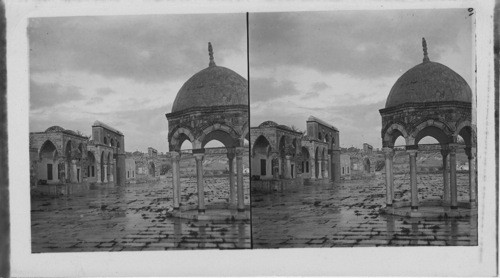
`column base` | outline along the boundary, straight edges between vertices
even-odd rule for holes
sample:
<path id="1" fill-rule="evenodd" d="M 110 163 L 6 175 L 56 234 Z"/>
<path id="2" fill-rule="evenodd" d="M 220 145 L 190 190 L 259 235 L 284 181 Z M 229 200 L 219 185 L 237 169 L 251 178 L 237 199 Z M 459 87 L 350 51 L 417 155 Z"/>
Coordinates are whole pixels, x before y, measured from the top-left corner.
<path id="1" fill-rule="evenodd" d="M 411 206 L 411 210 L 413 211 L 417 211 L 418 210 L 418 206 Z"/>
<path id="2" fill-rule="evenodd" d="M 205 213 L 205 209 L 198 209 L 198 213 L 204 214 Z"/>

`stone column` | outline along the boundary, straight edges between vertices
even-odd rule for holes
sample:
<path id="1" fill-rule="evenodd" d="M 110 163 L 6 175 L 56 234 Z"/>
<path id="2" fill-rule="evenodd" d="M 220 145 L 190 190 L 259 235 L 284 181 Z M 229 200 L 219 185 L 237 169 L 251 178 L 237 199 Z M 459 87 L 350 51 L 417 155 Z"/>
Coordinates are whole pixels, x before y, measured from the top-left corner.
<path id="1" fill-rule="evenodd" d="M 240 147 L 236 147 L 236 157 L 237 179 L 237 210 L 242 213 L 245 209 L 244 202 L 244 198 L 243 177 L 243 161 L 242 163 L 243 158 L 244 148 Z"/>
<path id="2" fill-rule="evenodd" d="M 227 154 L 229 170 L 229 204 L 231 205 L 235 205 L 236 203 L 236 192 L 235 188 L 234 171 L 234 159 L 235 155 L 234 148 L 229 148 Z"/>
<path id="3" fill-rule="evenodd" d="M 197 175 L 198 195 L 198 211 L 199 213 L 203 213 L 205 212 L 204 193 L 204 189 L 203 168 L 203 163 L 204 153 L 195 153 L 194 156 L 196 161 Z"/>
<path id="4" fill-rule="evenodd" d="M 322 160 L 318 158 L 318 179 L 322 179 L 323 178 L 322 173 Z"/>
<path id="5" fill-rule="evenodd" d="M 180 154 L 177 152 L 170 152 L 172 165 L 172 182 L 173 204 L 173 209 L 175 210 L 179 210 L 180 206 L 180 198 L 181 200 L 180 191 L 180 164 L 179 166 L 180 158 Z"/>
<path id="6" fill-rule="evenodd" d="M 477 199 L 476 181 L 475 170 L 475 148 L 467 147 L 465 150 L 468 157 L 469 169 L 469 193 L 470 197 L 469 200 L 472 206 L 476 203 Z"/>
<path id="7" fill-rule="evenodd" d="M 333 177 L 332 172 L 332 154 L 328 154 L 327 159 L 328 157 L 327 162 L 327 177 L 331 179 Z"/>
<path id="8" fill-rule="evenodd" d="M 65 168 L 64 173 L 65 177 L 64 175 L 64 182 L 65 184 L 70 177 L 70 168 L 68 164 L 69 164 L 68 161 L 65 161 L 64 164 Z"/>
<path id="9" fill-rule="evenodd" d="M 71 160 L 71 170 L 72 174 L 71 177 L 71 182 L 76 183 L 78 182 L 76 172 L 77 174 L 77 171 L 76 160 Z"/>
<path id="10" fill-rule="evenodd" d="M 96 161 L 95 167 L 96 179 L 96 183 L 102 183 L 101 178 L 101 163 L 100 161 Z"/>
<path id="11" fill-rule="evenodd" d="M 272 152 L 271 155 L 271 167 L 273 178 L 274 179 L 278 179 L 279 177 L 279 162 L 278 153 L 276 152 Z"/>
<path id="12" fill-rule="evenodd" d="M 316 179 L 316 172 L 315 168 L 316 168 L 314 156 L 313 158 L 312 155 L 309 161 L 309 167 L 310 179 L 312 180 Z"/>
<path id="13" fill-rule="evenodd" d="M 386 181 L 386 206 L 390 207 L 393 203 L 394 194 L 393 189 L 394 191 L 393 184 L 393 174 L 392 163 L 394 154 L 393 149 L 388 147 L 384 147 L 383 150 L 385 155 L 385 159 Z"/>
<path id="14" fill-rule="evenodd" d="M 292 178 L 291 173 L 291 160 L 290 162 L 291 156 L 287 155 L 285 157 L 285 170 L 284 177 L 287 179 Z"/>
<path id="15" fill-rule="evenodd" d="M 115 163 L 115 159 L 113 159 L 109 166 L 110 168 L 109 182 L 113 182 L 114 181 L 114 177 Z"/>
<path id="16" fill-rule="evenodd" d="M 415 212 L 418 208 L 418 198 L 417 177 L 417 171 L 416 162 L 417 150 L 406 150 L 409 154 L 410 164 L 410 175 L 411 195 L 411 209 Z"/>
<path id="17" fill-rule="evenodd" d="M 443 177 L 443 201 L 446 205 L 450 203 L 450 186 L 448 178 L 448 169 L 447 171 L 448 165 L 448 156 L 449 152 L 448 148 L 444 147 L 441 150 L 442 157 Z"/>
<path id="18" fill-rule="evenodd" d="M 451 200 L 450 204 L 450 208 L 452 209 L 456 209 L 458 208 L 457 197 L 457 190 L 456 169 L 456 147 L 454 146 L 450 146 L 450 190 L 451 196 L 450 200 Z"/>
<path id="19" fill-rule="evenodd" d="M 107 164 L 104 164 L 104 171 L 103 175 L 104 173 L 104 178 L 103 182 L 106 183 L 108 182 L 107 175 Z"/>

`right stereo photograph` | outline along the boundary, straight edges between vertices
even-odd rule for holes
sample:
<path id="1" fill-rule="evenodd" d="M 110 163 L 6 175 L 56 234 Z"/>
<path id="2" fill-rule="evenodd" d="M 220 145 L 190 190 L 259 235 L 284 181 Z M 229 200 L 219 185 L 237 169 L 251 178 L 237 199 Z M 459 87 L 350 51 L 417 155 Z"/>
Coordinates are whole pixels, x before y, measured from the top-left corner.
<path id="1" fill-rule="evenodd" d="M 250 146 L 252 248 L 283 248 L 391 246 L 478 246 L 477 197 L 475 55 L 475 18 L 472 9 L 434 9 L 430 10 L 402 10 L 252 13 L 248 15 L 249 48 Z"/>

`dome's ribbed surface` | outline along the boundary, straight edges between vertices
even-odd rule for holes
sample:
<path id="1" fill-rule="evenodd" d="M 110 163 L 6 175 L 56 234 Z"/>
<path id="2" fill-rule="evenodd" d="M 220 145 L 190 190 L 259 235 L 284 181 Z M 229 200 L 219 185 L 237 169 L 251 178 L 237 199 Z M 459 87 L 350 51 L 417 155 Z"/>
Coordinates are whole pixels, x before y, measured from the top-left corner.
<path id="1" fill-rule="evenodd" d="M 248 89 L 247 80 L 235 72 L 227 68 L 214 65 L 202 70 L 194 75 L 186 81 L 179 91 L 173 104 L 172 113 L 182 111 L 191 108 L 200 108 L 216 106 L 248 105 Z"/>
<path id="2" fill-rule="evenodd" d="M 386 102 L 386 108 L 408 103 L 444 102 L 451 101 L 471 102 L 472 93 L 470 88 L 466 81 L 458 74 L 446 66 L 435 62 L 426 61 L 409 70 L 398 79 L 392 88 Z"/>
<path id="3" fill-rule="evenodd" d="M 52 126 L 48 128 L 44 131 L 48 133 L 57 132 L 61 132 L 65 131 L 65 129 L 59 126 Z"/>

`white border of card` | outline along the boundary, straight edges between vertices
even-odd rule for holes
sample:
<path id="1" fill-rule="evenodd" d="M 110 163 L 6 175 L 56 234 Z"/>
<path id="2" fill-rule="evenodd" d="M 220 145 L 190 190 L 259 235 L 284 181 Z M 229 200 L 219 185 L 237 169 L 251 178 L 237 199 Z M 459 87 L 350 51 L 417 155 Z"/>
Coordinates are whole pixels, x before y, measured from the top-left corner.
<path id="1" fill-rule="evenodd" d="M 35 276 L 186 276 L 273 276 L 278 275 L 297 276 L 491 276 L 496 274 L 497 251 L 495 171 L 493 35 L 493 1 L 370 1 L 258 1 L 185 1 L 173 1 L 17 1 L 6 2 L 7 30 L 8 118 L 10 185 L 11 261 L 11 273 L 12 277 Z M 478 211 L 478 247 L 401 247 L 317 248 L 241 250 L 157 251 L 125 252 L 96 252 L 31 254 L 30 213 L 29 170 L 28 139 L 29 81 L 27 25 L 29 17 L 93 15 L 181 13 L 242 13 L 251 12 L 379 9 L 464 8 L 474 8 L 476 20 L 477 105 L 479 206 Z"/>

